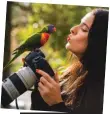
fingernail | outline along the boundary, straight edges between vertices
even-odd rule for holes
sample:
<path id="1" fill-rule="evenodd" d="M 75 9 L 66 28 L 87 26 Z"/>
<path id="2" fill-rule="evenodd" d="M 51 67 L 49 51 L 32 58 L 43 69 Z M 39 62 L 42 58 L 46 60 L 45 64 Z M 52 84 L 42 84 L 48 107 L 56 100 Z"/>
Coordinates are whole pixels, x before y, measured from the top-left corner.
<path id="1" fill-rule="evenodd" d="M 39 72 L 39 69 L 36 69 L 36 72 Z"/>

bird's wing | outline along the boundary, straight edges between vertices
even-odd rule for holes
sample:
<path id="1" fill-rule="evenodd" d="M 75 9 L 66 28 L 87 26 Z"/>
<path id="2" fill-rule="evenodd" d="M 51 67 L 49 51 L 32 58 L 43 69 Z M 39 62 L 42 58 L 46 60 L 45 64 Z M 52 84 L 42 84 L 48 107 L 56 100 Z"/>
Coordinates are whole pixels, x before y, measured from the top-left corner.
<path id="1" fill-rule="evenodd" d="M 32 49 L 36 47 L 37 48 L 38 47 L 39 49 L 40 44 L 41 34 L 37 33 L 31 36 L 26 40 L 25 41 L 24 43 L 14 50 L 14 52 L 17 50 L 22 50 L 31 51 Z"/>

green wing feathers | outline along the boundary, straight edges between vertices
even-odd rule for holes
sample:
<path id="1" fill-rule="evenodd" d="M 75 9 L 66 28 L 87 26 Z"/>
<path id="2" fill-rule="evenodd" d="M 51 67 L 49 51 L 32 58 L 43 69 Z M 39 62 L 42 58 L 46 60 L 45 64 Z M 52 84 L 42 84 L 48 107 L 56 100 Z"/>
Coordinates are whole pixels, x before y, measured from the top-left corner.
<path id="1" fill-rule="evenodd" d="M 37 33 L 31 36 L 21 45 L 13 51 L 12 55 L 15 55 L 6 65 L 3 70 L 5 70 L 13 61 L 23 53 L 26 51 L 32 51 L 32 49 L 36 48 L 40 48 L 41 46 L 40 42 L 41 38 L 41 34 L 39 33 Z"/>
<path id="2" fill-rule="evenodd" d="M 23 50 L 16 50 L 16 52 L 15 50 L 13 54 L 16 55 L 7 63 L 3 69 L 4 70 L 8 67 L 9 67 L 10 64 L 18 57 L 25 51 Z"/>

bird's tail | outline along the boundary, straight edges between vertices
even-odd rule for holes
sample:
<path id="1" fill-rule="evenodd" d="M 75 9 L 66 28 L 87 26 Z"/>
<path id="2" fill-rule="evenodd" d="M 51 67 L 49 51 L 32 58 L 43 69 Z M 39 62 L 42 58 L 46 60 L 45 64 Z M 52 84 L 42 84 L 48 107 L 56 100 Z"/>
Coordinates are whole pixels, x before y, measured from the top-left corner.
<path id="1" fill-rule="evenodd" d="M 16 53 L 14 53 L 15 55 L 5 66 L 3 69 L 3 71 L 7 69 L 5 68 L 8 68 L 11 63 L 19 56 L 25 51 L 20 51 L 22 50 L 18 51 L 20 50 L 16 51 Z"/>

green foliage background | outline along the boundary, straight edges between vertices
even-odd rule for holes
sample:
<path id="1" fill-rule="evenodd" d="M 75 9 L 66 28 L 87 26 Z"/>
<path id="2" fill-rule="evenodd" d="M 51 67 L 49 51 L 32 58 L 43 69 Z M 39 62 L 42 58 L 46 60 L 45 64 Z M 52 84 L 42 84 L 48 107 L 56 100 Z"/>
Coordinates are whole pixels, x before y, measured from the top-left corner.
<path id="1" fill-rule="evenodd" d="M 33 3 L 13 2 L 12 8 L 11 19 L 12 30 L 11 33 L 11 52 L 17 47 L 25 40 L 31 35 L 36 32 L 40 30 L 45 25 L 49 24 L 53 24 L 55 25 L 57 29 L 56 33 L 53 34 L 46 45 L 40 49 L 45 53 L 46 57 L 46 58 L 52 67 L 53 69 L 57 69 L 62 66 L 66 66 L 71 63 L 71 61 L 67 61 L 68 53 L 66 52 L 68 52 L 65 48 L 67 36 L 69 34 L 70 30 L 71 27 L 75 25 L 80 23 L 81 18 L 88 12 L 97 7 L 81 6 L 69 5 L 53 4 Z M 14 72 L 18 70 L 20 66 L 22 66 L 21 58 L 26 56 L 29 53 L 26 53 L 21 56 L 15 61 L 13 63 L 11 66 L 11 71 Z"/>

